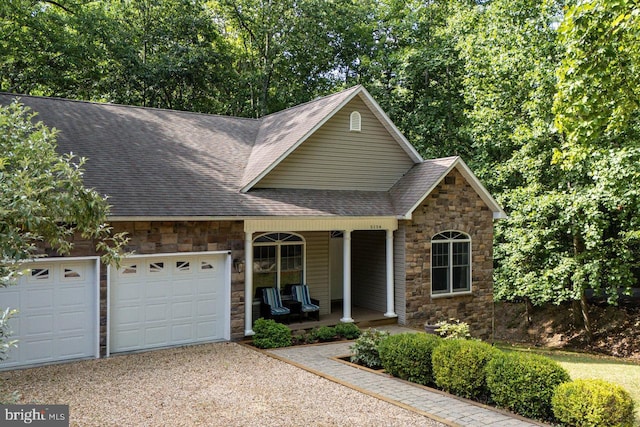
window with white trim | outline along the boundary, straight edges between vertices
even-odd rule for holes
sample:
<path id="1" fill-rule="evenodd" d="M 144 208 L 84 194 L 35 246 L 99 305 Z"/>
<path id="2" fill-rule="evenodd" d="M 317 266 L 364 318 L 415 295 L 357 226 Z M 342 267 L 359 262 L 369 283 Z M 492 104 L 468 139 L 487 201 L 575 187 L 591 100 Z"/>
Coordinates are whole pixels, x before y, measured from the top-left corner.
<path id="1" fill-rule="evenodd" d="M 459 293 L 471 292 L 471 241 L 470 236 L 464 233 L 456 231 L 446 231 L 436 234 L 431 241 L 431 291 L 432 295 L 449 295 Z"/>
<path id="2" fill-rule="evenodd" d="M 303 237 L 292 233 L 266 233 L 255 238 L 253 244 L 253 282 L 255 287 L 275 287 L 280 289 L 289 284 L 304 284 L 304 256 L 305 242 Z"/>

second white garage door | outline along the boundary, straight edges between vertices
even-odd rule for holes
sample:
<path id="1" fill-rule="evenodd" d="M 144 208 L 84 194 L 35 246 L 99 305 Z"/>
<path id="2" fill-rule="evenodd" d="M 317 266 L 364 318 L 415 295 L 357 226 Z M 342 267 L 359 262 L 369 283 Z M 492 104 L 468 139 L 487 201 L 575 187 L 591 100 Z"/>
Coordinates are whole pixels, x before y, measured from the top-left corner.
<path id="1" fill-rule="evenodd" d="M 115 353 L 228 339 L 230 334 L 230 270 L 227 253 L 203 253 L 199 254 L 155 256 L 133 256 L 124 260 L 119 270 L 112 269 L 111 274 L 109 298 L 109 353 Z"/>

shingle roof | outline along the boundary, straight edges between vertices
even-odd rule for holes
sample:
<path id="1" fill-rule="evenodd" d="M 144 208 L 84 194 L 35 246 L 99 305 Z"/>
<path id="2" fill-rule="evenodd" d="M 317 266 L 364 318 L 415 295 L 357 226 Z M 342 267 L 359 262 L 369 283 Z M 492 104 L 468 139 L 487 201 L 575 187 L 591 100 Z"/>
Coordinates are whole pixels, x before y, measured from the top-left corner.
<path id="1" fill-rule="evenodd" d="M 389 191 L 390 196 L 396 212 L 399 215 L 406 215 L 411 213 L 415 207 L 440 181 L 451 169 L 460 157 L 448 157 L 439 159 L 426 160 L 413 166 Z"/>
<path id="2" fill-rule="evenodd" d="M 286 153 L 355 92 L 363 89 L 359 86 L 257 120 L 186 112 L 0 93 L 0 105 L 8 104 L 17 97 L 39 115 L 35 118 L 58 130 L 58 152 L 71 153 L 87 158 L 84 179 L 86 185 L 109 197 L 112 217 L 145 217 L 168 218 L 276 216 L 404 216 L 446 172 L 455 158 L 432 160 L 417 164 L 388 192 L 270 189 L 253 189 L 243 194 L 240 190 Z"/>

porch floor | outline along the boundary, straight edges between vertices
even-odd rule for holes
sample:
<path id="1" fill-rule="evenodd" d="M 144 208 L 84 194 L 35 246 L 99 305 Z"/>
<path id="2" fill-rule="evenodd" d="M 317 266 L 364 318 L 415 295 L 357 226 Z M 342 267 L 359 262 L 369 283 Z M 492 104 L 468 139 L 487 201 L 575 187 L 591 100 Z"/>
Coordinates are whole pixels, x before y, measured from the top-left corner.
<path id="1" fill-rule="evenodd" d="M 361 328 L 373 327 L 383 325 L 390 325 L 397 324 L 397 318 L 389 318 L 384 316 L 384 313 L 377 311 L 355 306 L 353 306 L 351 316 L 357 326 Z M 294 317 L 288 325 L 291 330 L 310 329 L 322 326 L 334 326 L 341 323 L 340 320 L 343 316 L 342 308 L 333 308 L 330 314 L 320 315 L 320 320 L 305 320 L 301 322 Z"/>

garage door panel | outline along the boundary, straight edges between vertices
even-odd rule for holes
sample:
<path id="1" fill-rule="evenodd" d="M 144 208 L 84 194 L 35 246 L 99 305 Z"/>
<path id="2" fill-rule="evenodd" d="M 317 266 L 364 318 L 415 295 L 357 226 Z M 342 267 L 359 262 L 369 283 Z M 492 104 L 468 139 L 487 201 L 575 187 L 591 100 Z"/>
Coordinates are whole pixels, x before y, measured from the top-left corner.
<path id="1" fill-rule="evenodd" d="M 223 315 L 226 306 L 230 302 L 225 300 L 225 289 L 230 289 L 229 278 L 225 271 L 227 254 L 218 254 L 203 256 L 194 254 L 188 255 L 183 254 L 173 256 L 143 257 L 127 260 L 128 265 L 136 264 L 136 281 L 130 280 L 133 275 L 127 275 L 121 270 L 112 275 L 110 287 L 110 351 L 114 353 L 156 347 L 164 347 L 199 342 L 225 339 L 225 332 L 228 328 L 228 315 Z M 126 316 L 131 321 L 126 327 L 139 329 L 143 338 L 136 343 L 125 340 L 122 320 Z M 143 298 L 123 298 L 123 294 L 134 295 L 131 291 L 131 287 L 138 287 Z M 133 309 L 144 314 L 143 318 L 136 319 L 126 313 Z"/>
<path id="2" fill-rule="evenodd" d="M 86 312 L 83 310 L 79 310 L 77 311 L 70 311 L 63 313 L 59 314 L 56 319 L 57 325 L 57 329 L 61 332 L 69 333 L 78 332 L 84 331 L 83 323 L 86 318 Z"/>
<path id="3" fill-rule="evenodd" d="M 171 313 L 172 311 L 172 316 L 173 320 L 178 321 L 187 319 L 191 321 L 193 314 L 193 301 L 186 301 L 182 302 L 173 303 Z"/>
<path id="4" fill-rule="evenodd" d="M 79 335 L 67 337 L 56 342 L 58 352 L 57 352 L 60 357 L 69 358 L 78 358 L 83 356 L 84 350 L 84 337 L 81 333 Z"/>
<path id="5" fill-rule="evenodd" d="M 161 321 L 165 321 L 167 312 L 167 308 L 168 304 L 148 304 L 145 309 L 145 318 L 146 322 Z"/>
<path id="6" fill-rule="evenodd" d="M 116 325 L 120 328 L 126 328 L 127 325 L 136 325 L 143 320 L 141 312 L 139 306 L 129 305 L 131 306 L 122 307 L 117 311 L 117 315 L 112 316 L 111 321 L 112 325 Z"/>
<path id="7" fill-rule="evenodd" d="M 153 327 L 147 327 L 145 331 L 145 343 L 149 346 L 155 347 L 156 346 L 165 346 L 169 345 L 170 340 L 168 340 L 170 329 L 166 324 L 161 326 Z"/>
<path id="8" fill-rule="evenodd" d="M 28 288 L 25 297 L 24 304 L 20 311 L 42 309 L 51 310 L 53 306 L 54 290 L 50 285 L 45 287 L 38 284 L 36 288 Z"/>
<path id="9" fill-rule="evenodd" d="M 69 285 L 65 286 L 61 286 L 57 289 L 56 293 L 57 305 L 61 307 L 74 306 L 80 306 L 84 307 L 88 296 L 89 296 L 87 291 L 85 287 L 81 285 L 74 285 L 70 286 Z"/>
<path id="10" fill-rule="evenodd" d="M 22 347 L 22 351 L 25 356 L 25 362 L 30 364 L 51 361 L 54 359 L 54 344 L 53 339 L 49 338 L 39 339 L 40 340 L 31 339 L 27 339 L 20 344 Z"/>
<path id="11" fill-rule="evenodd" d="M 18 340 L 18 348 L 10 350 L 8 359 L 0 363 L 0 369 L 4 369 L 80 358 L 97 357 L 98 328 L 97 309 L 98 298 L 96 266 L 96 258 L 70 260 L 62 258 L 54 260 L 37 261 L 30 265 L 31 269 L 20 278 L 17 285 L 0 290 L 0 299 L 4 305 L 18 309 L 19 313 L 10 320 L 11 329 L 14 333 L 12 338 Z"/>
<path id="12" fill-rule="evenodd" d="M 185 342 L 193 340 L 195 338 L 193 332 L 193 326 L 190 322 L 189 324 L 175 325 L 172 327 L 171 332 L 172 340 L 176 342 Z"/>
<path id="13" fill-rule="evenodd" d="M 218 322 L 215 320 L 210 321 L 206 321 L 198 322 L 196 326 L 197 333 L 197 337 L 201 338 L 205 337 L 210 334 L 212 330 L 217 333 L 221 333 L 217 330 L 218 326 Z"/>
<path id="14" fill-rule="evenodd" d="M 145 296 L 147 299 L 160 298 L 166 298 L 170 291 L 171 283 L 167 280 L 159 281 L 154 278 L 151 278 L 152 282 L 145 288 Z"/>
<path id="15" fill-rule="evenodd" d="M 25 322 L 26 326 L 23 332 L 30 336 L 41 334 L 48 334 L 52 333 L 53 319 L 53 314 L 33 314 L 23 313 L 22 317 L 25 319 L 28 317 L 28 322 Z"/>

